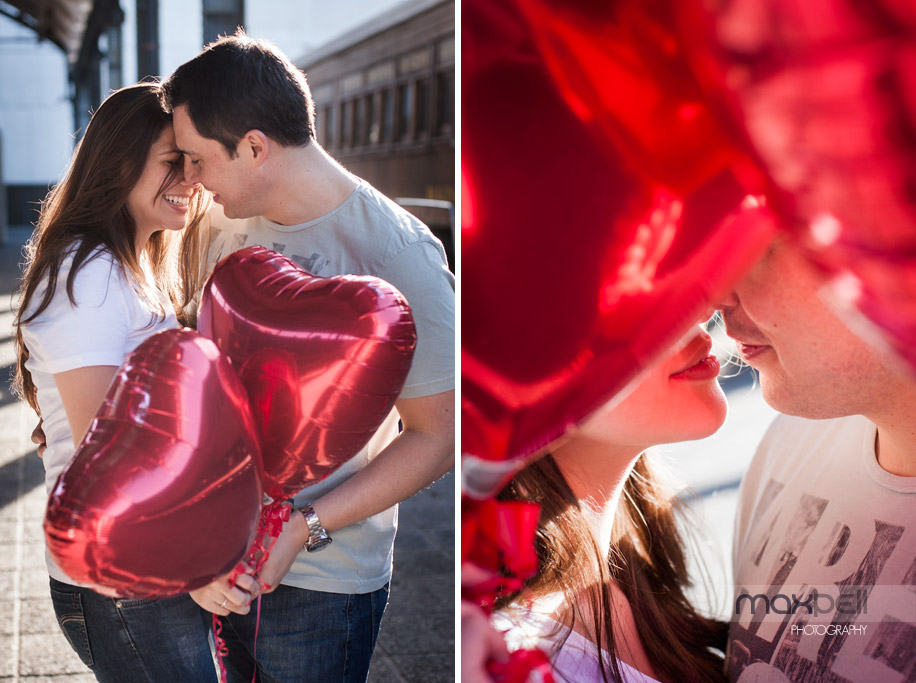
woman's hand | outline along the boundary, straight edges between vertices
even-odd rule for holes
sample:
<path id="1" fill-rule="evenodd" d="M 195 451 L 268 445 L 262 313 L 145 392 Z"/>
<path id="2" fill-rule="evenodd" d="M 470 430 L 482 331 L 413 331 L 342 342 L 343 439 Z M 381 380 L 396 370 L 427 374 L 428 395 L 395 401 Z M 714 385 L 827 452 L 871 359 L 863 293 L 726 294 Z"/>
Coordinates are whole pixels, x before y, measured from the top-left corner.
<path id="1" fill-rule="evenodd" d="M 487 670 L 486 666 L 489 659 L 505 663 L 509 658 L 506 644 L 502 635 L 491 626 L 485 613 L 480 607 L 466 600 L 461 600 L 462 647 L 461 652 L 462 682 L 467 683 L 490 683 L 494 680 Z"/>
<path id="2" fill-rule="evenodd" d="M 267 560 L 259 572 L 262 583 L 262 592 L 267 593 L 273 591 L 289 571 L 293 564 L 298 554 L 309 537 L 308 526 L 302 513 L 295 509 L 291 511 L 290 520 L 284 524 L 281 532 L 271 549 Z M 264 583 L 268 587 L 263 587 Z"/>
<path id="3" fill-rule="evenodd" d="M 260 594 L 260 584 L 256 578 L 247 574 L 242 574 L 237 577 L 235 586 L 230 586 L 228 575 L 224 576 L 201 588 L 190 592 L 191 598 L 203 609 L 219 616 L 227 616 L 230 612 L 242 615 L 250 612 L 250 603 Z"/>
<path id="4" fill-rule="evenodd" d="M 39 458 L 42 458 L 47 447 L 47 441 L 46 436 L 43 430 L 43 419 L 40 418 L 38 423 L 31 433 L 31 442 L 37 446 L 37 454 Z"/>

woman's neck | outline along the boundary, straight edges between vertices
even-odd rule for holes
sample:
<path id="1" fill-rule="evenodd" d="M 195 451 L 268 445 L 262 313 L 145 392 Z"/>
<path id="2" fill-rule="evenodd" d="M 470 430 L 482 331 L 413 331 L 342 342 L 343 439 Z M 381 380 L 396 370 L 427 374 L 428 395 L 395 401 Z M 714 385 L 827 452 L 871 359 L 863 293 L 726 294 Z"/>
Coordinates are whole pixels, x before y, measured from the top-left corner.
<path id="1" fill-rule="evenodd" d="M 566 478 L 573 492 L 582 504 L 600 549 L 605 553 L 609 550 L 612 538 L 613 523 L 626 481 L 643 449 L 637 447 L 612 445 L 605 442 L 577 436 L 553 451 L 553 457 L 558 467 Z"/>
<path id="2" fill-rule="evenodd" d="M 590 526 L 599 551 L 602 555 L 601 561 L 606 562 L 613 540 L 614 523 L 626 481 L 643 450 L 639 447 L 610 445 L 606 442 L 576 436 L 553 452 L 554 459 L 581 504 Z M 609 588 L 611 596 L 614 637 L 617 658 L 647 675 L 658 678 L 643 648 L 630 605 L 618 585 L 611 579 Z M 591 611 L 588 606 L 590 596 L 583 595 L 580 600 L 575 630 L 593 642 L 598 631 L 591 618 Z M 605 643 L 597 643 L 601 648 Z"/>

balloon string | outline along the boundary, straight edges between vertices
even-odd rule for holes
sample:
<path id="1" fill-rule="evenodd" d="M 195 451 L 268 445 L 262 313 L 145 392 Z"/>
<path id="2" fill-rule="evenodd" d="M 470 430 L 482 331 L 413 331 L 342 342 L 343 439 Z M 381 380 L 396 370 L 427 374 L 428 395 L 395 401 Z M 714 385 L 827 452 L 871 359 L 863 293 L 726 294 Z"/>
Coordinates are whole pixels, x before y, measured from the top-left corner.
<path id="1" fill-rule="evenodd" d="M 246 573 L 254 576 L 261 586 L 262 591 L 270 591 L 271 586 L 259 578 L 259 574 L 269 557 L 270 552 L 282 531 L 283 525 L 289 520 L 293 504 L 287 501 L 271 503 L 262 507 L 255 539 L 246 554 L 229 575 L 230 586 L 234 587 L 239 576 Z M 220 682 L 226 683 L 227 672 L 223 660 L 229 653 L 225 642 L 220 635 L 222 626 L 218 616 L 213 613 L 213 627 L 215 647 L 220 673 Z M 253 648 L 255 663 L 255 673 L 251 683 L 254 683 L 257 671 L 257 642 L 261 612 L 261 593 L 257 600 L 256 623 Z"/>
<path id="2" fill-rule="evenodd" d="M 219 669 L 220 683 L 227 683 L 227 670 L 223 661 L 224 657 L 228 656 L 228 649 L 225 642 L 221 637 L 222 625 L 218 615 L 212 613 L 212 625 L 215 647 Z"/>
<path id="3" fill-rule="evenodd" d="M 257 610 L 255 631 L 253 649 L 253 656 L 255 664 L 251 683 L 256 683 L 257 675 L 257 646 L 259 626 L 261 614 L 261 595 L 259 595 L 257 601 Z"/>

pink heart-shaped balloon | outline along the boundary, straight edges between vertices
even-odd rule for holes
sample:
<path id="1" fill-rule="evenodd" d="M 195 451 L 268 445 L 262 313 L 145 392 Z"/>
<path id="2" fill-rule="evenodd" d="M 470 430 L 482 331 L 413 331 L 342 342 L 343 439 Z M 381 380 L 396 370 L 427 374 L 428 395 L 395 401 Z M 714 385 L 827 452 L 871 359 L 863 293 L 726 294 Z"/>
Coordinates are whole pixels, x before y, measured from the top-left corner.
<path id="1" fill-rule="evenodd" d="M 121 367 L 93 423 L 51 492 L 44 525 L 48 548 L 56 564 L 72 579 L 106 594 L 124 597 L 160 597 L 196 589 L 231 571 L 249 548 L 255 533 L 263 497 L 260 457 L 256 429 L 244 389 L 233 369 L 214 343 L 193 331 L 174 329 L 154 334 L 131 353 Z"/>
<path id="2" fill-rule="evenodd" d="M 228 355 L 246 387 L 260 431 L 265 471 L 265 491 L 275 499 L 290 497 L 309 484 L 318 482 L 362 449 L 391 410 L 404 385 L 416 343 L 415 325 L 405 298 L 391 285 L 375 277 L 346 275 L 327 278 L 314 277 L 287 258 L 256 245 L 233 253 L 219 262 L 205 285 L 198 322 L 200 331 L 214 341 Z"/>

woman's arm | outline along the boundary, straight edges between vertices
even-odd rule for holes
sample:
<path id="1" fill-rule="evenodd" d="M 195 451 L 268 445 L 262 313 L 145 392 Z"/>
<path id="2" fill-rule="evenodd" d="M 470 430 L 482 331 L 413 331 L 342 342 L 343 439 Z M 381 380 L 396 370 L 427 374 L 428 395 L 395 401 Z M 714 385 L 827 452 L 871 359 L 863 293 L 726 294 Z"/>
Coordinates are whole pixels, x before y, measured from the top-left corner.
<path id="1" fill-rule="evenodd" d="M 69 422 L 75 446 L 79 444 L 99 409 L 118 367 L 107 366 L 89 366 L 58 373 L 53 375 Z"/>

